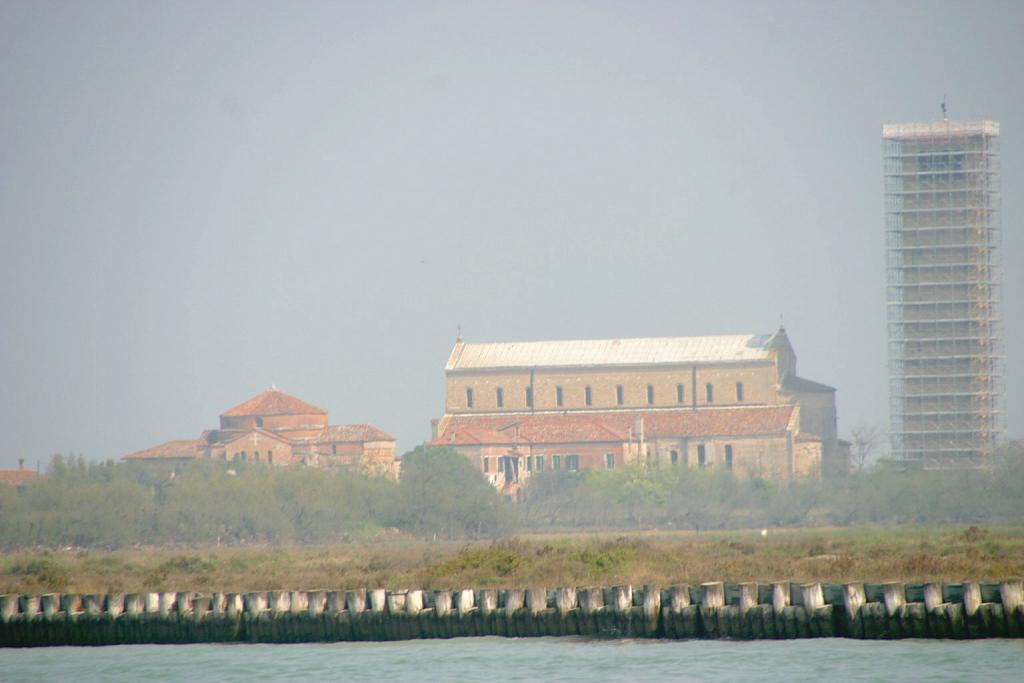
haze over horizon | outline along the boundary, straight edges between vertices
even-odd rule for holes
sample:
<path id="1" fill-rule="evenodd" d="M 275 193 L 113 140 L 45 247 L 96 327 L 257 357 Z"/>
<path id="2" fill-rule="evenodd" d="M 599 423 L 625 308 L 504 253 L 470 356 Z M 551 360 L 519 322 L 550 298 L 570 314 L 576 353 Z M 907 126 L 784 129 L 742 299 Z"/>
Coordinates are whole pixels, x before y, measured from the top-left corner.
<path id="1" fill-rule="evenodd" d="M 889 426 L 881 124 L 940 119 L 943 96 L 953 120 L 995 119 L 1001 123 L 1004 335 L 1009 437 L 1024 435 L 1024 271 L 1010 256 L 1024 253 L 1024 99 L 1016 66 L 1024 63 L 1024 5 L 1009 2 L 681 3 L 645 2 L 302 4 L 259 2 L 58 3 L 5 1 L 0 11 L 0 221 L 7 258 L 0 279 L 0 428 L 8 437 L 0 468 L 46 461 L 56 451 L 106 459 L 215 427 L 218 414 L 273 385 L 328 411 L 332 423 L 369 422 L 397 436 L 400 454 L 430 436 L 430 419 L 443 415 L 444 366 L 460 325 L 466 341 L 687 336 L 773 332 L 783 316 L 804 376 L 837 387 L 840 435 L 858 424 Z"/>

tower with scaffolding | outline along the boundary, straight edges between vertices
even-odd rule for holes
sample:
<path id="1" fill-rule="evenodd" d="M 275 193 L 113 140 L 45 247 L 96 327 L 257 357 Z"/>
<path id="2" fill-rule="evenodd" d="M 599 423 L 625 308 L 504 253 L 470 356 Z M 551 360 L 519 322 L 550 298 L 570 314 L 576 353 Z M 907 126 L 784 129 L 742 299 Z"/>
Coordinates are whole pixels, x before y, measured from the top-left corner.
<path id="1" fill-rule="evenodd" d="M 1000 310 L 1000 254 L 999 123 L 992 121 L 956 122 L 945 119 L 932 123 L 890 124 L 883 125 L 887 250 L 887 285 L 891 437 L 894 457 L 930 468 L 976 467 L 985 463 L 1005 434 L 1003 355 Z"/>

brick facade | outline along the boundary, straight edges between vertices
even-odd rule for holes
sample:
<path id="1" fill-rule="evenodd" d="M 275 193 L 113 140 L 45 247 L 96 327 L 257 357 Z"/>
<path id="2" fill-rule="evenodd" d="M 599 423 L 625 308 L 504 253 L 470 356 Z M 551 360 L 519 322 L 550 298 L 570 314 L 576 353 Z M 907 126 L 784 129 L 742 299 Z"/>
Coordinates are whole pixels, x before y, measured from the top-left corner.
<path id="1" fill-rule="evenodd" d="M 510 492 L 535 471 L 536 455 L 542 455 L 546 470 L 552 467 L 556 455 L 563 470 L 568 456 L 574 469 L 602 469 L 636 462 L 728 469 L 740 475 L 785 482 L 843 469 L 845 455 L 836 436 L 835 389 L 796 376 L 796 355 L 783 328 L 774 334 L 711 338 L 609 340 L 468 345 L 458 340 L 446 368 L 446 415 L 435 422 L 434 443 L 451 445 L 468 456 L 494 484 Z"/>

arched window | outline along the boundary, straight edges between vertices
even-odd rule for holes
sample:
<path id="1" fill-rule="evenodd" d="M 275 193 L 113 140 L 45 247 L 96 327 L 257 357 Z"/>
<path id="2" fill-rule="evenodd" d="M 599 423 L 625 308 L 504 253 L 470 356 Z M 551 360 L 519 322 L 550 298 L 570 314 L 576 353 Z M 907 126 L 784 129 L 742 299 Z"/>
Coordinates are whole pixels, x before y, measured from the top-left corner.
<path id="1" fill-rule="evenodd" d="M 736 382 L 736 394 L 737 402 L 744 402 L 744 387 L 742 382 Z"/>
<path id="2" fill-rule="evenodd" d="M 616 401 L 617 405 L 624 405 L 624 393 L 622 385 L 616 385 Z"/>
<path id="3" fill-rule="evenodd" d="M 533 387 L 526 387 L 526 399 L 527 407 L 533 408 Z"/>
<path id="4" fill-rule="evenodd" d="M 473 388 L 466 388 L 466 402 L 468 408 L 472 408 L 474 403 L 473 398 Z"/>
<path id="5" fill-rule="evenodd" d="M 653 405 L 655 401 L 655 394 L 654 385 L 648 384 L 646 389 L 647 391 L 647 401 L 648 405 Z"/>
<path id="6" fill-rule="evenodd" d="M 556 404 L 559 408 L 563 406 L 564 394 L 562 386 L 556 386 Z"/>
<path id="7" fill-rule="evenodd" d="M 585 386 L 585 406 L 592 406 L 592 390 L 590 386 Z"/>
<path id="8" fill-rule="evenodd" d="M 684 384 L 677 384 L 676 389 L 677 399 L 677 403 L 684 403 Z"/>
<path id="9" fill-rule="evenodd" d="M 707 383 L 705 389 L 706 387 L 706 403 L 714 403 L 714 392 L 712 383 Z"/>
<path id="10" fill-rule="evenodd" d="M 503 388 L 497 386 L 496 391 L 496 405 L 500 408 L 504 406 L 504 401 Z"/>

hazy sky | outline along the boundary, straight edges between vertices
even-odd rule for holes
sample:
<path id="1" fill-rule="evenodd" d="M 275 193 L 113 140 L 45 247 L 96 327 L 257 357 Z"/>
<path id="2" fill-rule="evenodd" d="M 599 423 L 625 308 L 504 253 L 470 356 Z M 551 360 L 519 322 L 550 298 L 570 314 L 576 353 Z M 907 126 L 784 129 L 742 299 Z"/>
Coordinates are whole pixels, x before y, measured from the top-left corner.
<path id="1" fill-rule="evenodd" d="M 216 427 L 218 414 L 273 384 L 329 411 L 332 423 L 370 422 L 396 435 L 403 451 L 429 436 L 430 419 L 443 413 L 443 367 L 460 324 L 467 341 L 723 334 L 774 331 L 783 313 L 804 376 L 837 386 L 841 435 L 860 422 L 888 425 L 881 123 L 936 119 L 945 93 L 952 118 L 1001 121 L 1007 378 L 1010 435 L 1024 436 L 1024 191 L 1024 3 L 341 2 L 0 2 L 0 324 L 0 468 L 69 451 L 104 459 Z"/>

